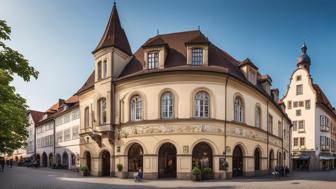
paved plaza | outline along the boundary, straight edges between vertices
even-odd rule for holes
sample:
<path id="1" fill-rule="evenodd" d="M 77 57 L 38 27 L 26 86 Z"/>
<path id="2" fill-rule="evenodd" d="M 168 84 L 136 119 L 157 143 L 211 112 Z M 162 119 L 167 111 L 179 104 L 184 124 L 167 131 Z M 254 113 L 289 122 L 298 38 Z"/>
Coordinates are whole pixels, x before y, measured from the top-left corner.
<path id="1" fill-rule="evenodd" d="M 43 168 L 35 168 L 16 167 L 12 168 L 7 168 L 4 173 L 0 173 L 0 188 L 3 189 L 71 189 L 108 189 L 120 188 L 124 189 L 129 188 L 135 189 L 140 188 L 152 189 L 157 188 L 199 188 L 230 189 L 249 188 L 253 188 L 257 189 L 262 188 L 268 189 L 275 188 L 288 188 L 321 189 L 336 189 L 336 170 L 325 172 L 299 172 L 293 173 L 289 176 L 278 180 L 270 176 L 266 176 L 255 178 L 248 178 L 234 179 L 223 181 L 193 182 L 194 181 L 167 180 L 161 180 L 145 181 L 141 183 L 136 183 L 130 179 L 122 179 L 107 177 L 82 177 L 77 173 L 66 170 L 58 170 Z"/>

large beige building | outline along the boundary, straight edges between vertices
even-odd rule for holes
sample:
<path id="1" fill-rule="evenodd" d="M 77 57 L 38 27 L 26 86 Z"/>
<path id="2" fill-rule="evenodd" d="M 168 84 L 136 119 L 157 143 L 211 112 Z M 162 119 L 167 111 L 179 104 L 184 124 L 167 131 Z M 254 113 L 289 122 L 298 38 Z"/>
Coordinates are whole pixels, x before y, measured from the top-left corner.
<path id="1" fill-rule="evenodd" d="M 307 53 L 307 48 L 305 45 L 301 48 L 302 52 L 298 60 L 297 67 L 291 76 L 287 91 L 282 101 L 286 104 L 286 111 L 293 122 L 291 150 L 292 148 L 293 155 L 293 168 L 296 170 L 327 170 L 335 167 L 336 159 L 336 114 L 335 110 L 322 90 L 318 85 L 314 83 L 310 73 L 311 60 Z"/>
<path id="2" fill-rule="evenodd" d="M 108 176 L 114 175 L 131 178 L 139 168 L 143 169 L 145 179 L 153 179 L 169 177 L 180 179 L 190 179 L 193 167 L 210 168 L 214 179 L 225 178 L 222 163 L 225 158 L 228 163 L 227 177 L 236 176 L 262 174 L 278 165 L 289 166 L 289 141 L 290 121 L 284 112 L 284 105 L 278 104 L 278 90 L 271 88 L 271 78 L 267 75 L 260 75 L 257 67 L 249 59 L 238 61 L 212 43 L 199 30 L 167 34 L 154 36 L 145 42 L 136 52 L 132 53 L 127 37 L 121 25 L 115 4 L 103 36 L 93 53 L 95 60 L 95 69 L 78 93 L 80 105 L 80 149 L 81 165 L 89 168 L 91 175 Z M 123 166 L 122 172 L 118 172 L 117 167 L 118 163 Z"/>

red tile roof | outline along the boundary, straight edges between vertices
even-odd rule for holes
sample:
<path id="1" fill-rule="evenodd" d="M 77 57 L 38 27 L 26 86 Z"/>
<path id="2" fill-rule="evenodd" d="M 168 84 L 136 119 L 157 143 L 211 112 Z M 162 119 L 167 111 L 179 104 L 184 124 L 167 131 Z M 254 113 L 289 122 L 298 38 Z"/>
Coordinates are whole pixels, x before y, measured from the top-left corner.
<path id="1" fill-rule="evenodd" d="M 36 123 L 42 119 L 40 118 L 42 118 L 44 113 L 39 111 L 31 110 L 29 110 L 30 113 L 34 122 L 35 123 Z"/>
<path id="2" fill-rule="evenodd" d="M 317 98 L 317 104 L 319 104 L 323 106 L 329 111 L 330 111 L 331 114 L 336 117 L 336 112 L 335 114 L 334 108 L 327 97 L 323 91 L 319 86 L 320 85 L 314 84 L 313 85 L 313 86 L 316 92 Z"/>
<path id="3" fill-rule="evenodd" d="M 100 50 L 101 49 L 111 47 L 115 47 L 121 50 L 127 54 L 132 56 L 132 52 L 126 35 L 121 25 L 116 6 L 115 2 L 107 25 L 104 33 L 101 39 L 101 40 L 93 52 L 94 53 Z"/>
<path id="4" fill-rule="evenodd" d="M 76 95 L 74 95 L 72 96 L 65 101 L 66 104 L 73 104 L 79 102 L 79 97 Z"/>

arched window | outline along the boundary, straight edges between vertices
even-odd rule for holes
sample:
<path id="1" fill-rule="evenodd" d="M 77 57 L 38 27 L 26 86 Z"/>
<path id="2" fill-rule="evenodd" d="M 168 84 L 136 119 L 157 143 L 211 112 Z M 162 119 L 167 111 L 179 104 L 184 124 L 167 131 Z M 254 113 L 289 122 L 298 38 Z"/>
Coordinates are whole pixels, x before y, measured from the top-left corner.
<path id="1" fill-rule="evenodd" d="M 192 51 L 192 65 L 202 65 L 203 63 L 203 49 L 201 48 L 193 48 Z"/>
<path id="2" fill-rule="evenodd" d="M 141 146 L 139 144 L 135 143 L 130 148 L 128 152 L 128 171 L 131 172 L 137 172 L 139 168 L 142 168 L 143 170 L 143 150 Z"/>
<path id="3" fill-rule="evenodd" d="M 260 128 L 261 128 L 261 110 L 260 106 L 256 105 L 255 114 L 255 127 Z"/>
<path id="4" fill-rule="evenodd" d="M 89 128 L 89 107 L 86 107 L 84 110 L 84 127 L 85 129 Z"/>
<path id="5" fill-rule="evenodd" d="M 137 121 L 142 119 L 142 104 L 141 97 L 138 95 L 136 95 L 132 97 L 130 102 L 131 116 L 131 121 Z"/>
<path id="6" fill-rule="evenodd" d="M 241 97 L 237 96 L 234 101 L 234 120 L 238 122 L 244 122 L 244 107 L 243 102 Z"/>
<path id="7" fill-rule="evenodd" d="M 209 116 L 209 107 L 210 99 L 208 93 L 207 93 L 204 91 L 200 91 L 195 95 L 194 110 L 194 117 L 199 118 L 208 118 Z"/>
<path id="8" fill-rule="evenodd" d="M 106 110 L 106 98 L 100 98 L 98 101 L 98 108 L 99 124 L 101 125 L 106 124 L 106 113 L 107 115 Z"/>
<path id="9" fill-rule="evenodd" d="M 173 96 L 171 92 L 166 92 L 162 94 L 161 99 L 161 118 L 166 119 L 173 118 L 174 104 Z"/>
<path id="10" fill-rule="evenodd" d="M 256 147 L 254 154 L 254 159 L 255 171 L 260 170 L 260 150 L 257 148 Z"/>
<path id="11" fill-rule="evenodd" d="M 102 79 L 102 63 L 100 60 L 97 65 L 97 69 L 98 69 L 97 75 L 98 79 L 97 78 L 98 81 Z"/>
<path id="12" fill-rule="evenodd" d="M 107 76 L 107 60 L 104 60 L 103 67 L 103 78 L 106 78 Z"/>

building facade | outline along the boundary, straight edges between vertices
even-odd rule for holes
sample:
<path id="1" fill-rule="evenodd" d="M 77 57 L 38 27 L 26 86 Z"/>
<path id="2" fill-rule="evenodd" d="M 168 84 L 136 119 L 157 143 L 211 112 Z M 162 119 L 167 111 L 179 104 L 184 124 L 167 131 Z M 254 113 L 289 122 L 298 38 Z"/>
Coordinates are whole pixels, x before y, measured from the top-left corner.
<path id="1" fill-rule="evenodd" d="M 266 173 L 277 165 L 289 166 L 290 142 L 289 137 L 291 123 L 284 111 L 284 105 L 278 104 L 280 91 L 271 88 L 271 77 L 258 73 L 258 67 L 250 60 L 238 61 L 212 43 L 199 30 L 159 35 L 150 38 L 133 54 L 124 31 L 121 25 L 115 4 L 102 38 L 93 53 L 95 60 L 95 69 L 88 79 L 78 92 L 80 107 L 80 151 L 81 165 L 89 168 L 91 176 L 114 176 L 133 178 L 133 173 L 142 168 L 146 179 L 168 178 L 191 179 L 191 172 L 194 167 L 210 170 L 212 178 L 219 179 L 226 178 L 222 162 L 227 161 L 229 165 L 226 173 L 228 177 L 262 174 Z"/>
<path id="2" fill-rule="evenodd" d="M 55 141 L 56 145 L 55 150 L 55 165 L 62 165 L 63 168 L 70 169 L 75 169 L 79 167 L 79 155 L 80 151 L 79 146 L 79 124 L 80 122 L 78 98 L 77 96 L 71 96 L 68 100 L 64 101 L 62 108 L 58 112 L 58 113 L 53 116 L 55 120 Z"/>
<path id="3" fill-rule="evenodd" d="M 35 158 L 40 166 L 43 167 L 52 167 L 52 166 L 54 162 L 55 146 L 54 142 L 55 138 L 54 133 L 55 124 L 54 120 L 52 116 L 58 109 L 60 103 L 56 103 L 50 108 L 45 112 L 42 118 L 39 122 L 37 122 L 35 126 L 36 138 L 36 149 Z"/>
<path id="4" fill-rule="evenodd" d="M 302 53 L 298 60 L 297 68 L 293 73 L 287 91 L 282 101 L 286 104 L 286 112 L 293 122 L 292 137 L 292 141 L 291 145 L 292 151 L 293 168 L 296 170 L 323 170 L 330 169 L 335 167 L 336 151 L 335 147 L 336 129 L 336 115 L 335 110 L 322 90 L 318 85 L 314 83 L 310 73 L 311 60 L 307 53 L 307 48 L 304 44 L 302 48 Z"/>

